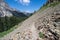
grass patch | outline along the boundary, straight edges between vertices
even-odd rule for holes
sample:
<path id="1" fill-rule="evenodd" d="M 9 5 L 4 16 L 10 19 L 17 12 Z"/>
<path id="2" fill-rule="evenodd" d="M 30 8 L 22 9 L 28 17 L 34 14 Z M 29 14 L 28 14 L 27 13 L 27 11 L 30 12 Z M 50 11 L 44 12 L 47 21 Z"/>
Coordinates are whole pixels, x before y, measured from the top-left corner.
<path id="1" fill-rule="evenodd" d="M 39 32 L 39 36 L 40 38 L 44 38 L 44 36 L 42 32 Z"/>
<path id="2" fill-rule="evenodd" d="M 0 38 L 4 37 L 6 35 L 11 32 L 15 29 L 19 27 L 16 25 L 17 26 L 13 27 L 6 31 L 0 33 Z"/>
<path id="3" fill-rule="evenodd" d="M 53 6 L 51 7 L 53 7 L 59 4 L 60 4 L 60 2 L 54 2 L 50 4 L 49 7 Z"/>
<path id="4" fill-rule="evenodd" d="M 45 9 L 49 7 L 53 7 L 59 4 L 60 4 L 60 2 L 53 2 L 53 3 L 45 5 L 38 10 L 37 12 L 41 12 L 45 10 Z"/>

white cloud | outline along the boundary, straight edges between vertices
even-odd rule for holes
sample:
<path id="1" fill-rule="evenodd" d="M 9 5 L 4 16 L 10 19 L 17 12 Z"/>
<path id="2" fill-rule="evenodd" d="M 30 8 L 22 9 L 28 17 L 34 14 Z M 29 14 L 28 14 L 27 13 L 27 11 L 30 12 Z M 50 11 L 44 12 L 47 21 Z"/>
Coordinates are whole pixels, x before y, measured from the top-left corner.
<path id="1" fill-rule="evenodd" d="M 30 2 L 30 0 L 19 0 L 21 4 L 26 5 L 28 5 Z"/>
<path id="2" fill-rule="evenodd" d="M 30 13 L 31 12 L 27 10 L 27 11 L 24 12 Z"/>
<path id="3" fill-rule="evenodd" d="M 31 0 L 14 0 L 17 2 L 21 3 L 23 5 L 29 5 L 30 1 Z"/>
<path id="4" fill-rule="evenodd" d="M 30 0 L 23 0 L 24 3 L 30 3 Z"/>

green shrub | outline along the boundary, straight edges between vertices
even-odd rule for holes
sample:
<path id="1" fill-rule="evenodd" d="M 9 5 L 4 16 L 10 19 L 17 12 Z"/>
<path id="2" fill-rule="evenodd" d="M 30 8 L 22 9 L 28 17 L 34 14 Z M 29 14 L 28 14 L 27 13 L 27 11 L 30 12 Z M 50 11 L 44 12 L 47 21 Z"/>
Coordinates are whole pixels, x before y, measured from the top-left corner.
<path id="1" fill-rule="evenodd" d="M 39 32 L 39 36 L 40 38 L 44 38 L 44 36 L 42 32 Z"/>

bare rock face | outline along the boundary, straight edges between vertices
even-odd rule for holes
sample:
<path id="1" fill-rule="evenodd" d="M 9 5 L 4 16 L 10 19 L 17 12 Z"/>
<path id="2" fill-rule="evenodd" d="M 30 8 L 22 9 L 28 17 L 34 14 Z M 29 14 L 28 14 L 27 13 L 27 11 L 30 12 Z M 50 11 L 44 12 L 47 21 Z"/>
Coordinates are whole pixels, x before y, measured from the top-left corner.
<path id="1" fill-rule="evenodd" d="M 3 1 L 5 0 L 0 0 L 0 17 L 3 17 L 8 16 L 8 17 L 12 16 L 12 13 L 8 10 L 11 10 L 11 8 L 7 5 L 8 4 Z"/>
<path id="2" fill-rule="evenodd" d="M 53 12 L 52 14 L 44 16 L 44 17 L 38 19 L 38 20 L 35 24 L 36 27 L 38 31 L 44 34 L 44 40 L 60 40 L 60 11 L 56 12 Z"/>

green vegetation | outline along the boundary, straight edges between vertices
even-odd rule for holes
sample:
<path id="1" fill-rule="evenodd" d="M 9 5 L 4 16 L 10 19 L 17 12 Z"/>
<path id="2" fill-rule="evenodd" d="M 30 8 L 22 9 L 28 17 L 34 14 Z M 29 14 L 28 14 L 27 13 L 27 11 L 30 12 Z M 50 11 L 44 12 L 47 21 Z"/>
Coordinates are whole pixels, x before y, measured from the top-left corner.
<path id="1" fill-rule="evenodd" d="M 39 36 L 40 38 L 44 38 L 44 36 L 42 32 L 39 32 Z"/>
<path id="2" fill-rule="evenodd" d="M 17 26 L 20 22 L 24 21 L 27 17 L 17 17 L 14 16 L 10 17 L 0 17 L 0 37 L 2 37 L 12 31 L 16 28 L 17 28 Z M 15 27 L 15 25 L 16 25 L 16 26 Z"/>
<path id="3" fill-rule="evenodd" d="M 53 7 L 59 4 L 60 4 L 60 0 L 59 2 L 55 2 L 48 4 L 42 6 L 44 7 L 42 7 L 36 12 L 40 11 L 38 12 L 41 12 L 47 8 L 49 7 Z"/>
<path id="4" fill-rule="evenodd" d="M 0 33 L 0 38 L 7 34 L 11 32 L 18 27 L 16 26 L 13 27 L 6 31 Z"/>
<path id="5" fill-rule="evenodd" d="M 53 6 L 51 7 L 53 7 L 59 4 L 60 4 L 60 2 L 54 2 L 50 4 L 49 7 Z"/>

